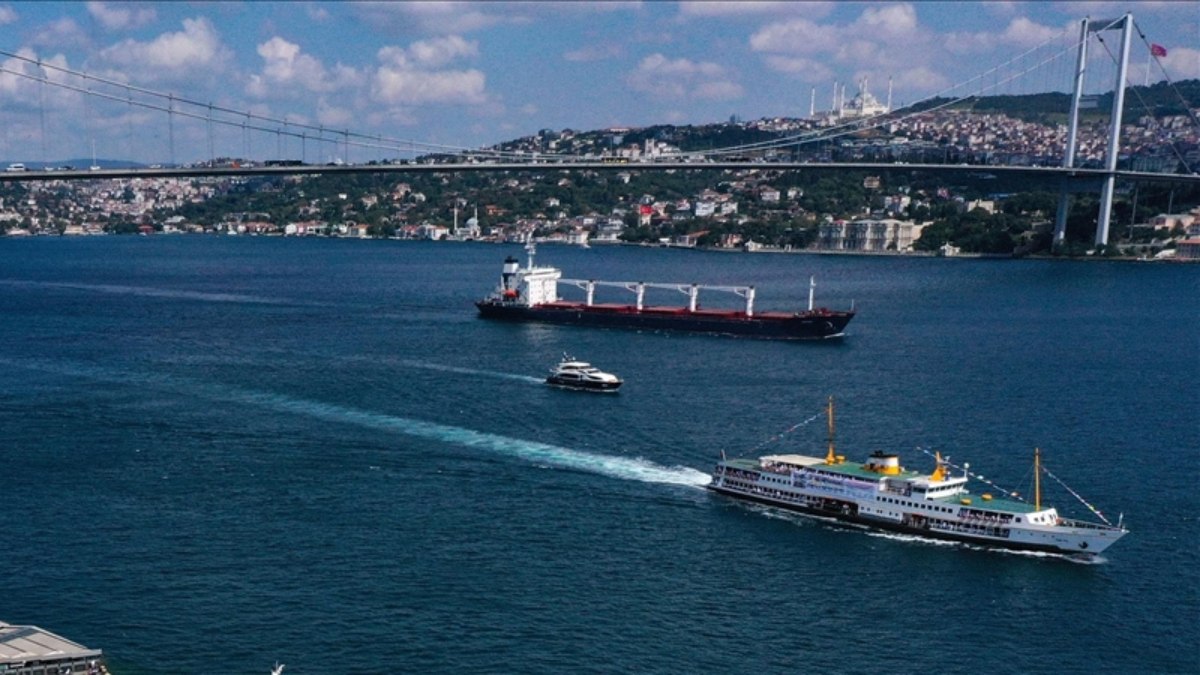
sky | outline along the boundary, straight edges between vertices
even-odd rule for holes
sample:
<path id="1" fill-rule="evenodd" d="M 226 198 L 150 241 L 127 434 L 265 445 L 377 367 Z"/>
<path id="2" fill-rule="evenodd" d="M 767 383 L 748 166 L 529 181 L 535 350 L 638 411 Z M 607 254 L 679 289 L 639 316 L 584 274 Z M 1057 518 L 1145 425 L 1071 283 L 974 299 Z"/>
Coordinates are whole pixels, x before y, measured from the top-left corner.
<path id="1" fill-rule="evenodd" d="M 960 95 L 973 88 L 1003 95 L 1069 89 L 1080 19 L 1115 18 L 1130 10 L 1147 40 L 1168 51 L 1161 63 L 1172 80 L 1200 77 L 1200 2 L 819 2 L 719 1 L 497 2 L 0 2 L 0 115 L 5 120 L 0 159 L 48 161 L 92 155 L 145 161 L 194 161 L 213 156 L 278 155 L 316 161 L 380 158 L 398 153 L 315 141 L 311 129 L 304 140 L 217 124 L 132 105 L 130 97 L 183 110 L 180 103 L 64 73 L 70 71 L 159 93 L 298 124 L 456 147 L 479 147 L 551 129 L 592 129 L 796 117 L 831 108 L 835 82 L 848 83 L 846 98 L 853 97 L 865 77 L 870 92 L 884 102 L 890 85 L 896 106 L 939 94 Z M 1109 89 L 1117 71 L 1103 45 L 1092 45 L 1089 89 Z M 1129 79 L 1136 84 L 1164 79 L 1156 64 L 1147 72 L 1148 47 L 1134 35 Z M 110 101 L 14 74 L 37 74 L 39 61 L 60 70 L 45 69 L 49 81 L 110 94 Z M 1109 31 L 1108 49 L 1117 50 L 1118 33 Z"/>

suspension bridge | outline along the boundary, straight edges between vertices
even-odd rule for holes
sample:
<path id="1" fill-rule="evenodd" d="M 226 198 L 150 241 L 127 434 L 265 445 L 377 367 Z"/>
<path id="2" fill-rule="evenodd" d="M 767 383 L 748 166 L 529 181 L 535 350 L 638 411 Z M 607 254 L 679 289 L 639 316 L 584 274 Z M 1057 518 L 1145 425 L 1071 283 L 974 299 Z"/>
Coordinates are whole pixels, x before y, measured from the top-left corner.
<path id="1" fill-rule="evenodd" d="M 18 141 L 26 148 L 41 148 L 40 168 L 0 172 L 0 182 L 304 174 L 504 172 L 542 168 L 601 171 L 659 171 L 762 168 L 784 171 L 891 171 L 959 175 L 969 172 L 1035 177 L 1060 193 L 1054 240 L 1062 244 L 1072 193 L 1100 192 L 1095 244 L 1106 245 L 1117 181 L 1200 184 L 1199 120 L 1161 62 L 1166 50 L 1149 41 L 1129 13 L 1114 19 L 1080 21 L 1077 36 L 1066 30 L 981 73 L 894 111 L 890 104 L 867 114 L 846 114 L 837 82 L 829 112 L 817 115 L 814 88 L 808 117 L 796 129 L 763 141 L 648 157 L 620 157 L 607 152 L 580 154 L 515 150 L 501 147 L 468 148 L 323 126 L 227 107 L 59 66 L 27 53 L 0 50 L 0 76 L 24 83 L 30 96 L 21 104 L 36 111 L 37 125 Z M 1066 120 L 1043 145 L 1040 160 L 996 161 L 940 162 L 828 161 L 819 150 L 875 135 L 889 138 L 899 130 L 918 128 L 933 115 L 961 110 L 987 97 L 1004 97 L 1037 90 L 1071 92 L 1069 108 L 1055 113 Z M 1131 51 L 1136 33 L 1145 49 L 1145 83 L 1153 67 L 1187 117 L 1187 131 L 1165 139 L 1155 149 L 1167 170 L 1150 171 L 1121 160 L 1125 109 L 1154 117 L 1155 111 L 1138 87 L 1129 85 Z M 87 168 L 54 166 L 47 160 L 55 136 L 51 116 L 91 136 L 92 163 Z M 102 168 L 95 164 L 96 140 L 105 141 L 107 154 L 166 155 L 165 161 L 147 166 Z M 1101 92 L 1112 97 L 1111 111 L 1103 124 L 1082 125 L 1080 111 L 1095 108 Z M 179 162 L 181 140 L 190 140 L 193 157 Z M 126 148 L 114 147 L 123 126 Z M 323 164 L 314 158 L 331 154 L 338 159 Z M 208 151 L 195 157 L 197 145 Z M 139 139 L 153 148 L 138 147 Z"/>

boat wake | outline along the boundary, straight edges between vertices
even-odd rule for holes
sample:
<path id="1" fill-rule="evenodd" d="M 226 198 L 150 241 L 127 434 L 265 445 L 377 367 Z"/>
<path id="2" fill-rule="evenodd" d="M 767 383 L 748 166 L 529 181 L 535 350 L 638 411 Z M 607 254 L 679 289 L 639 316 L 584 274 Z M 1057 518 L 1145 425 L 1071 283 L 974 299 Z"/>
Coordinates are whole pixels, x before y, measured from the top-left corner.
<path id="1" fill-rule="evenodd" d="M 541 378 L 505 372 L 481 370 L 413 360 L 397 360 L 397 364 L 407 367 L 475 376 L 481 376 L 525 382 L 536 384 L 544 384 L 545 380 Z"/>
<path id="2" fill-rule="evenodd" d="M 25 280 L 1 279 L 0 284 L 28 287 L 40 287 L 97 292 L 113 294 L 174 299 L 185 299 L 212 302 L 275 305 L 302 305 L 311 306 L 311 303 L 301 303 L 291 300 L 233 293 L 216 293 L 181 290 L 176 290 L 108 284 L 92 284 L 30 281 Z"/>
<path id="3" fill-rule="evenodd" d="M 36 361 L 18 361 L 0 358 L 3 364 L 73 377 L 80 377 L 141 387 L 149 386 L 181 395 L 196 396 L 216 401 L 243 403 L 280 412 L 444 442 L 518 458 L 535 464 L 582 471 L 626 480 L 697 487 L 705 486 L 711 480 L 708 474 L 690 467 L 662 465 L 640 457 L 623 457 L 579 451 L 563 447 L 446 425 L 258 391 L 218 385 L 165 375 L 124 372 L 84 365 L 66 365 Z"/>

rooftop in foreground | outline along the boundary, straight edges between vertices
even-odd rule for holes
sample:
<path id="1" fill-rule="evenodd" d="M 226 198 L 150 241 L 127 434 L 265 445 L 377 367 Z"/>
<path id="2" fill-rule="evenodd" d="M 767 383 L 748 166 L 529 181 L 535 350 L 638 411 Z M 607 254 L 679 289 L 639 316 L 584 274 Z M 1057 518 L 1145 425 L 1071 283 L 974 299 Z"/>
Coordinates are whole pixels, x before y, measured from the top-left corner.
<path id="1" fill-rule="evenodd" d="M 63 637 L 35 626 L 22 626 L 0 622 L 0 665 L 7 670 L 32 662 L 53 663 L 62 663 L 86 659 L 99 659 L 102 655 L 102 650 L 90 649 Z"/>

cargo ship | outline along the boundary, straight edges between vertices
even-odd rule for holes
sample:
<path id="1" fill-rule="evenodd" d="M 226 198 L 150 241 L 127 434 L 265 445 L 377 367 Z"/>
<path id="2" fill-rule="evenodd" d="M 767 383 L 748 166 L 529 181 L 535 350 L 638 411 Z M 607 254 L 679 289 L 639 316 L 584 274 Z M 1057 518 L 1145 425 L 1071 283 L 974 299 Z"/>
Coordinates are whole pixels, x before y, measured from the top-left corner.
<path id="1" fill-rule="evenodd" d="M 854 309 L 839 311 L 814 306 L 815 281 L 810 279 L 808 309 L 794 312 L 755 312 L 755 290 L 754 286 L 719 286 L 694 284 L 605 281 L 562 278 L 561 269 L 533 264 L 537 247 L 531 243 L 526 246 L 528 258 L 525 268 L 511 255 L 504 262 L 500 283 L 492 294 L 475 303 L 482 318 L 650 330 L 674 330 L 788 340 L 842 338 L 848 322 L 855 316 Z M 701 290 L 732 293 L 745 299 L 744 309 L 704 309 L 698 304 Z M 688 296 L 687 306 L 650 306 L 645 304 L 646 289 L 674 289 Z M 635 304 L 598 303 L 594 301 L 596 287 L 620 287 L 635 294 Z M 567 301 L 559 297 L 559 284 L 574 286 L 584 292 L 584 301 Z"/>
<path id="2" fill-rule="evenodd" d="M 1122 525 L 1122 518 L 1114 525 L 1073 490 L 1066 488 L 1099 518 L 1101 522 L 1063 518 L 1055 508 L 1041 503 L 1041 474 L 1058 479 L 1041 465 L 1040 450 L 1034 452 L 1034 496 L 1032 504 L 1013 492 L 1002 492 L 991 481 L 970 473 L 969 466 L 955 467 L 934 452 L 935 471 L 926 475 L 901 467 L 899 455 L 875 451 L 864 463 L 849 462 L 834 450 L 833 401 L 831 397 L 826 411 L 829 427 L 828 451 L 823 458 L 796 454 L 767 455 L 756 459 L 723 457 L 716 465 L 709 490 L 736 498 L 879 529 L 1008 549 L 1038 551 L 1092 559 L 1129 532 Z M 973 494 L 966 489 L 970 477 L 996 487 L 996 493 Z"/>

